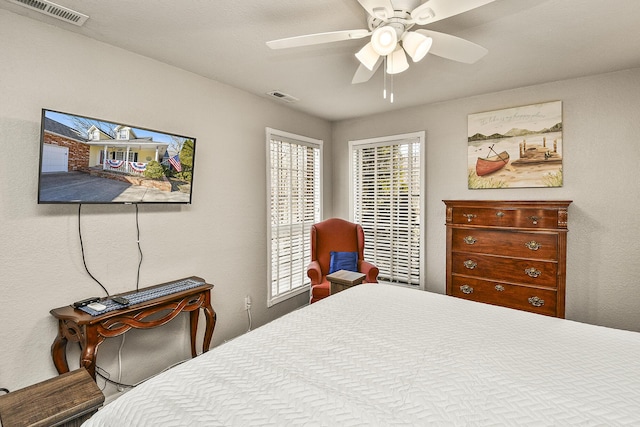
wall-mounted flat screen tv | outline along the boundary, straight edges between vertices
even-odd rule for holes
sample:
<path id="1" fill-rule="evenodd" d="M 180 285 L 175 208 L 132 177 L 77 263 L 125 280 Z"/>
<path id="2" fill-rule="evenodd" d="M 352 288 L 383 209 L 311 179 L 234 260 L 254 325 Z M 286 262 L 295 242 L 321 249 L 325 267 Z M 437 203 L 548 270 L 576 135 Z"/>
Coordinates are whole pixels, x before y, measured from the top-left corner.
<path id="1" fill-rule="evenodd" d="M 191 204 L 196 138 L 78 115 L 43 109 L 41 121 L 38 204 L 53 204 L 70 203 L 75 204 L 170 203 Z"/>

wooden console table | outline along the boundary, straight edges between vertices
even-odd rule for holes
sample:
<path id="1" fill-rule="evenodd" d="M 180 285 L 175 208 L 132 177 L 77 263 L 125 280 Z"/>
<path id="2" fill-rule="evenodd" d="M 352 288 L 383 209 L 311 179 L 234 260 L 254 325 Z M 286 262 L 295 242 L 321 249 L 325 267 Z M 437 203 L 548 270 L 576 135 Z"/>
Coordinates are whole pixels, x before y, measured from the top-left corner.
<path id="1" fill-rule="evenodd" d="M 60 374 L 69 372 L 66 351 L 68 341 L 78 342 L 81 348 L 80 367 L 86 368 L 90 375 L 95 379 L 96 360 L 98 347 L 106 338 L 115 337 L 125 333 L 132 328 L 141 329 L 148 329 L 166 324 L 182 312 L 190 312 L 191 357 L 196 357 L 196 336 L 200 309 L 203 309 L 206 319 L 206 325 L 203 341 L 203 352 L 208 352 L 216 321 L 216 314 L 211 305 L 210 294 L 213 285 L 205 283 L 203 279 L 196 277 L 191 278 L 202 281 L 202 285 L 186 290 L 157 298 L 141 303 L 124 307 L 117 310 L 94 316 L 72 306 L 67 306 L 54 309 L 49 312 L 58 320 L 58 334 L 51 347 L 51 353 L 55 367 Z M 160 287 L 170 282 L 138 290 L 139 291 Z M 147 318 L 161 312 L 166 312 L 160 317 L 154 316 L 151 321 Z M 132 294 L 129 292 L 118 295 Z"/>

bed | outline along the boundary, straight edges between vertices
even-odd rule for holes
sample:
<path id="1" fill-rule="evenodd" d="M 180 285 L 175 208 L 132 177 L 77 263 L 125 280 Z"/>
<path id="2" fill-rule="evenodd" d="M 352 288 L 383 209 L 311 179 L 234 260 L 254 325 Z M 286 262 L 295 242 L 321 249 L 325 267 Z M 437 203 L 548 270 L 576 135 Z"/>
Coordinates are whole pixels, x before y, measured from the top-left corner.
<path id="1" fill-rule="evenodd" d="M 286 426 L 291 425 L 320 426 L 468 425 L 589 426 L 640 425 L 640 333 L 612 329 L 473 302 L 438 294 L 382 284 L 361 284 L 284 316 L 148 380 L 100 410 L 83 426 Z"/>

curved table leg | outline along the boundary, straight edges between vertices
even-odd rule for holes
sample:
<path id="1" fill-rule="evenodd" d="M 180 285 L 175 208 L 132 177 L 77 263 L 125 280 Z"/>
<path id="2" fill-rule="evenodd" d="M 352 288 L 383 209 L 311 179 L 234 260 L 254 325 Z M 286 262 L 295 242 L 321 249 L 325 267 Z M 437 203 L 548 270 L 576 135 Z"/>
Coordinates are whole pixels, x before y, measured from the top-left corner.
<path id="1" fill-rule="evenodd" d="M 203 339 L 203 353 L 208 351 L 211 344 L 213 332 L 215 327 L 216 319 L 216 314 L 211 305 L 208 296 L 201 308 L 203 309 L 206 321 L 205 329 Z M 199 316 L 199 308 L 190 312 L 190 322 L 191 344 L 191 349 L 192 357 L 197 357 L 196 346 L 196 339 Z"/>
<path id="2" fill-rule="evenodd" d="M 51 347 L 51 353 L 54 364 L 59 374 L 69 372 L 69 368 L 67 359 L 66 354 L 66 349 L 68 340 L 65 336 L 63 323 L 60 319 L 58 326 L 58 334 L 53 343 Z"/>
<path id="3" fill-rule="evenodd" d="M 199 309 L 196 309 L 190 312 L 190 330 L 191 346 L 191 350 L 192 358 L 197 356 L 196 347 L 196 338 L 197 330 L 199 315 Z"/>
<path id="4" fill-rule="evenodd" d="M 205 305 L 204 310 L 206 318 L 206 325 L 204 337 L 203 342 L 203 353 L 209 350 L 215 326 L 217 315 L 210 304 L 206 306 Z"/>
<path id="5" fill-rule="evenodd" d="M 82 351 L 80 358 L 80 366 L 86 368 L 87 370 L 94 380 L 96 379 L 96 365 L 97 349 L 99 345 L 104 339 L 104 337 L 99 335 L 95 327 L 87 327 L 84 338 L 81 342 Z"/>

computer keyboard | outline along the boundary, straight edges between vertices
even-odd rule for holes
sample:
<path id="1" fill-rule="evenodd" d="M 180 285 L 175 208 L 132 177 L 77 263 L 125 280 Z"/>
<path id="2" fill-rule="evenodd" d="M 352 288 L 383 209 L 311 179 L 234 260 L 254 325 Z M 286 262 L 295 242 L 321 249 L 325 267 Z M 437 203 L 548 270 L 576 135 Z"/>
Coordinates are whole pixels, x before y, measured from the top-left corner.
<path id="1" fill-rule="evenodd" d="M 98 311 L 88 306 L 79 307 L 79 309 L 93 316 L 97 316 L 132 305 L 139 304 L 154 299 L 194 288 L 203 285 L 204 281 L 188 278 L 168 283 L 158 287 L 146 289 L 140 291 L 121 295 L 129 301 L 129 304 L 124 305 L 114 301 L 109 297 L 99 302 L 104 305 L 105 309 Z"/>

